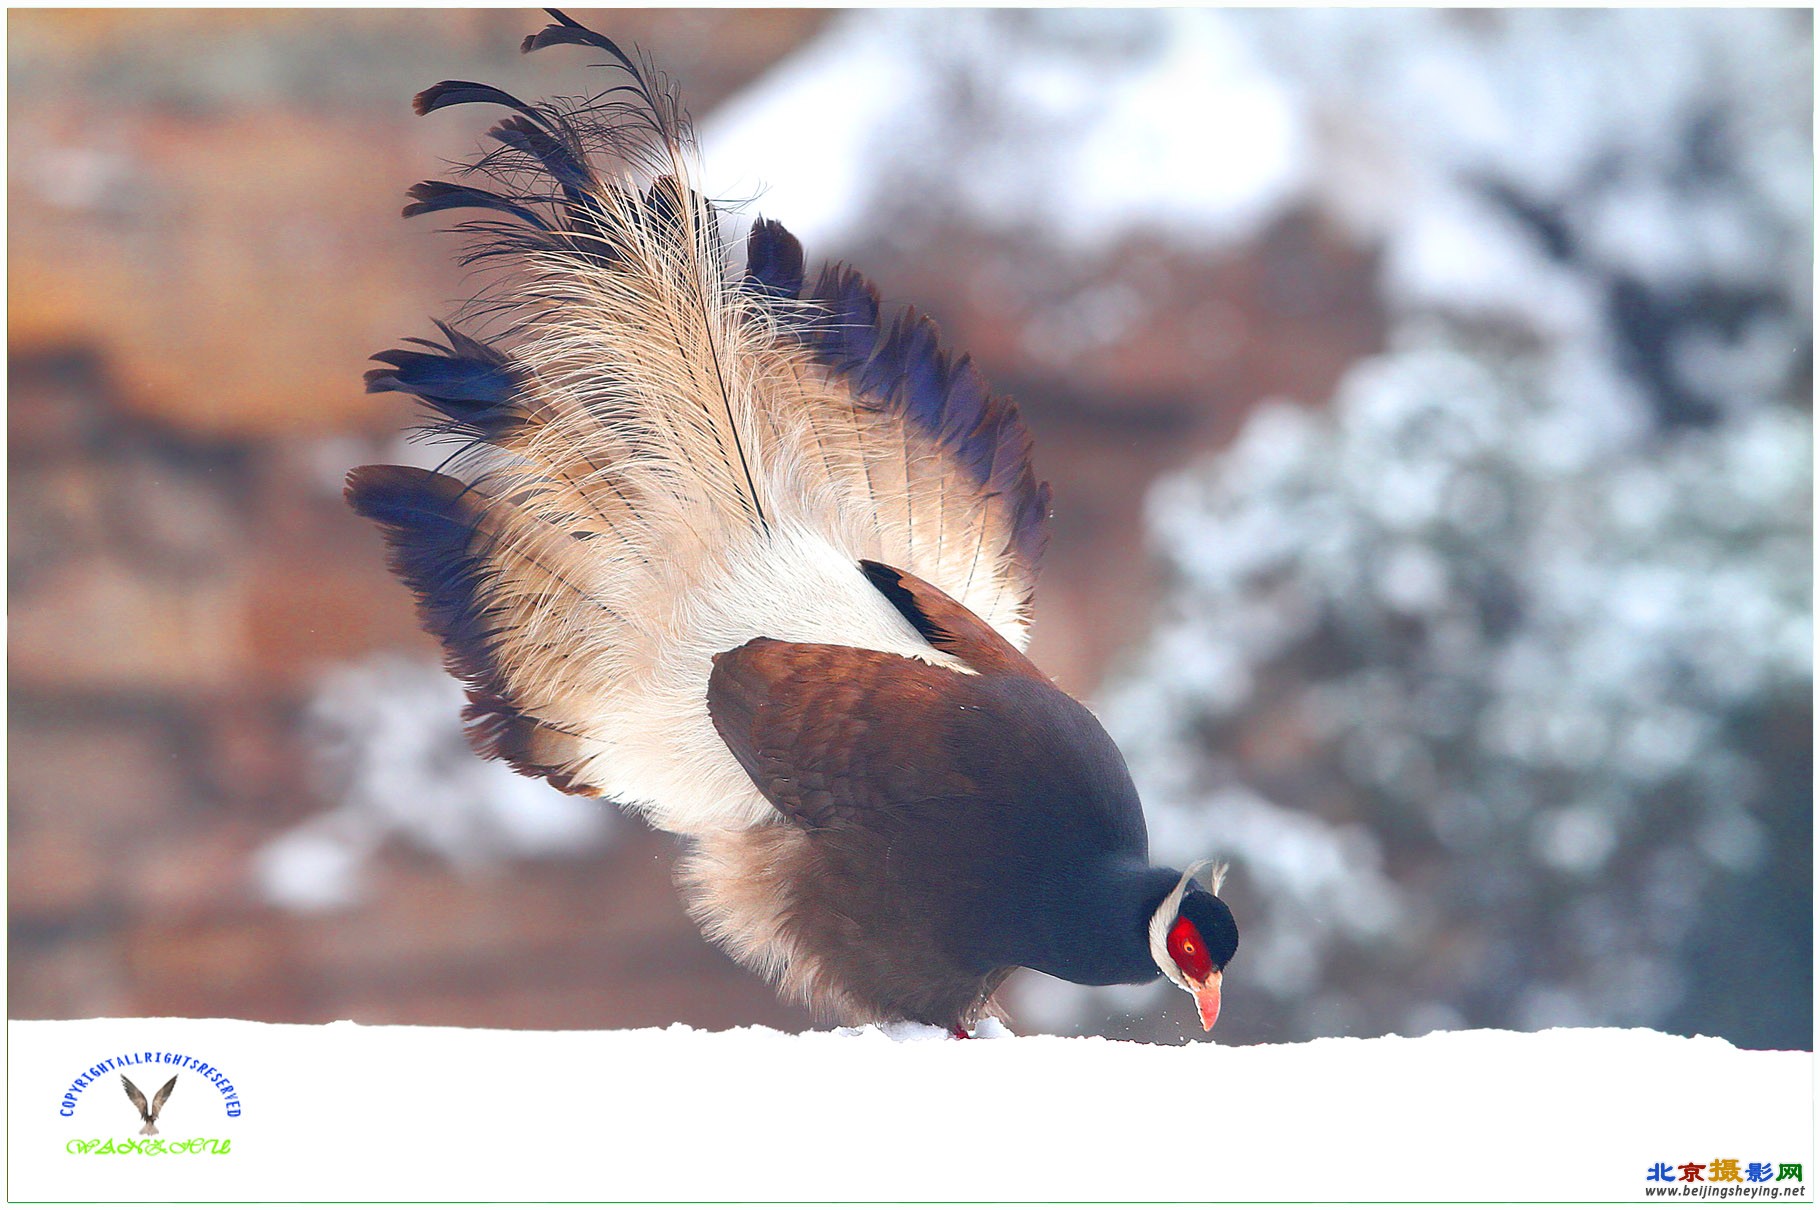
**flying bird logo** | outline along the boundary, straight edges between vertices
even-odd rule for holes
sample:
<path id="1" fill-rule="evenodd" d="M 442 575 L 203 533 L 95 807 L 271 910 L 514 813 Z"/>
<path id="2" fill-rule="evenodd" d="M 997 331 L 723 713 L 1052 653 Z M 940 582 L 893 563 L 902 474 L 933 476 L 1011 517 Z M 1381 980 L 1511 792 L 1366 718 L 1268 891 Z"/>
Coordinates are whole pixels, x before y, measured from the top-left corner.
<path id="1" fill-rule="evenodd" d="M 155 1136 L 159 1134 L 156 1123 L 165 1104 L 172 1092 L 178 1078 L 175 1074 L 158 1090 L 148 1105 L 145 1095 L 123 1073 L 121 1079 L 126 1093 L 140 1115 L 142 1125 L 139 1134 L 143 1136 Z"/>
<path id="2" fill-rule="evenodd" d="M 476 750 L 566 791 L 615 801 L 690 843 L 678 879 L 705 934 L 822 1016 L 850 1023 L 920 1020 L 963 1034 L 987 1012 L 999 983 L 1020 966 L 1089 985 L 1172 980 L 1191 993 L 1209 1030 L 1239 937 L 1228 906 L 1189 872 L 1152 866 L 1142 808 L 1120 752 L 1095 718 L 1024 656 L 1051 501 L 1016 403 L 992 393 L 971 359 L 944 348 L 934 323 L 910 309 L 888 319 L 870 282 L 841 264 L 808 277 L 802 244 L 775 220 L 753 223 L 739 270 L 723 247 L 722 211 L 693 188 L 693 133 L 675 90 L 642 58 L 552 9 L 554 20 L 521 48 L 573 47 L 594 54 L 611 85 L 589 99 L 531 103 L 480 82 L 445 80 L 415 97 L 419 115 L 477 103 L 507 111 L 487 135 L 496 145 L 455 179 L 414 185 L 405 216 L 466 209 L 467 261 L 497 268 L 488 289 L 435 339 L 377 353 L 367 388 L 415 395 L 433 411 L 429 432 L 459 445 L 438 470 L 368 465 L 350 472 L 348 502 L 382 528 L 392 562 L 470 697 L 465 715 Z"/>

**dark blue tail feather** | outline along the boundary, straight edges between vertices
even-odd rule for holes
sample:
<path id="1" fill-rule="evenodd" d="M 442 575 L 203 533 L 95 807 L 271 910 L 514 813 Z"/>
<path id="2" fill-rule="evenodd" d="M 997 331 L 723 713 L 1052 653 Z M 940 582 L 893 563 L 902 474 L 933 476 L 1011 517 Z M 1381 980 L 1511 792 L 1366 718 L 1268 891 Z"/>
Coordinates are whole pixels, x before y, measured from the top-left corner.
<path id="1" fill-rule="evenodd" d="M 801 244 L 782 224 L 772 220 L 760 218 L 753 226 L 748 236 L 745 286 L 753 292 L 766 297 L 793 301 L 799 298 L 805 281 L 805 261 Z"/>
<path id="2" fill-rule="evenodd" d="M 1048 486 L 1037 482 L 1030 464 L 1031 440 L 1014 401 L 993 397 L 969 356 L 952 362 L 941 346 L 939 331 L 932 320 L 906 307 L 886 330 L 882 329 L 877 291 L 862 275 L 840 264 L 823 270 L 808 300 L 816 306 L 800 321 L 799 336 L 823 365 L 848 379 L 861 403 L 895 411 L 950 450 L 987 494 L 1009 497 L 1013 508 L 1012 548 L 1034 564 L 1044 547 L 1050 499 Z"/>
<path id="3" fill-rule="evenodd" d="M 558 9 L 550 8 L 545 10 L 557 23 L 525 38 L 521 44 L 521 53 L 528 53 L 554 45 L 585 45 L 606 51 L 626 70 L 642 82 L 643 74 L 636 63 L 616 44 L 606 37 L 579 24 Z"/>
<path id="4" fill-rule="evenodd" d="M 568 145 L 539 123 L 524 117 L 505 118 L 487 134 L 504 146 L 533 157 L 559 186 L 570 203 L 578 203 L 595 182 L 594 174 Z"/>
<path id="5" fill-rule="evenodd" d="M 403 208 L 403 217 L 409 218 L 422 214 L 461 208 L 488 209 L 510 215 L 541 231 L 551 231 L 551 225 L 530 207 L 496 193 L 476 187 L 437 181 L 425 181 L 412 186 L 407 195 L 415 200 Z"/>
<path id="6" fill-rule="evenodd" d="M 421 91 L 413 100 L 413 111 L 421 116 L 449 106 L 476 103 L 493 103 L 512 109 L 531 120 L 544 125 L 544 116 L 539 109 L 496 87 L 470 81 L 444 80 Z"/>
<path id="7" fill-rule="evenodd" d="M 500 672 L 490 650 L 494 636 L 483 601 L 489 576 L 484 549 L 475 550 L 475 532 L 482 500 L 457 479 L 419 468 L 395 466 L 362 466 L 349 473 L 346 490 L 347 501 L 356 512 L 378 524 L 387 541 L 391 570 L 410 588 L 416 598 L 422 624 L 443 643 L 448 668 L 472 690 L 496 694 Z"/>
<path id="8" fill-rule="evenodd" d="M 555 728 L 516 705 L 493 651 L 499 633 L 488 598 L 494 572 L 489 569 L 489 544 L 478 536 L 478 524 L 488 500 L 456 479 L 420 468 L 370 465 L 355 468 L 347 477 L 346 498 L 355 511 L 378 524 L 387 543 L 389 567 L 415 595 L 421 624 L 442 643 L 446 668 L 464 684 L 470 701 L 463 714 L 472 746 L 482 757 L 503 759 L 524 775 L 543 777 L 564 793 L 595 793 L 564 770 L 536 762 L 534 742 L 539 731 Z"/>
<path id="9" fill-rule="evenodd" d="M 499 351 L 437 320 L 448 342 L 447 346 L 418 338 L 411 341 L 421 349 L 391 349 L 375 354 L 373 359 L 387 364 L 366 372 L 365 381 L 368 392 L 396 391 L 411 394 L 431 405 L 448 422 L 436 428 L 486 440 L 497 439 L 516 425 L 520 417 L 515 401 L 520 388 L 519 378 Z"/>
<path id="10" fill-rule="evenodd" d="M 820 314 L 808 316 L 806 337 L 810 347 L 822 363 L 841 373 L 852 373 L 864 368 L 879 340 L 879 300 L 875 288 L 860 274 L 844 265 L 834 264 L 825 267 L 811 294 L 811 301 L 819 305 Z"/>

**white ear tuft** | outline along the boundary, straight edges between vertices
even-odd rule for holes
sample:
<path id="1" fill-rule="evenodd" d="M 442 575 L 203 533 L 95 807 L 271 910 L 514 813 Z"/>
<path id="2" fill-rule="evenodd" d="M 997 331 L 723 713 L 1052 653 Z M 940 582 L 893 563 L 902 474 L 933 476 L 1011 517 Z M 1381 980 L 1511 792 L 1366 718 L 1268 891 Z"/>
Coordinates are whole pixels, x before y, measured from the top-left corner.
<path id="1" fill-rule="evenodd" d="M 1162 973 L 1183 990 L 1192 990 L 1185 981 L 1178 965 L 1169 954 L 1167 945 L 1168 931 L 1178 915 L 1181 902 L 1188 888 L 1199 873 L 1210 868 L 1212 872 L 1209 880 L 1212 893 L 1217 894 L 1228 871 L 1228 865 L 1208 860 L 1197 861 L 1186 869 L 1171 892 L 1161 902 L 1151 918 L 1148 931 L 1150 949 L 1154 960 Z"/>

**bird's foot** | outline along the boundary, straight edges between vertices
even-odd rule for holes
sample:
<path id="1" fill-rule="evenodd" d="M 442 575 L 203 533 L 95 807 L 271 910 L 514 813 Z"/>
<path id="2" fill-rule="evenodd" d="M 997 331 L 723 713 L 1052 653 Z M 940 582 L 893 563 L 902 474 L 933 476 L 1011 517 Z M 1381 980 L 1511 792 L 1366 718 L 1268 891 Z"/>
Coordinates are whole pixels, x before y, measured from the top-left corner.
<path id="1" fill-rule="evenodd" d="M 983 1017 L 969 1030 L 957 1024 L 945 1026 L 903 1020 L 837 1028 L 833 1031 L 836 1035 L 855 1037 L 876 1033 L 897 1042 L 934 1040 L 983 1039 L 1000 1039 L 1012 1037 L 1012 1033 L 995 1017 Z"/>

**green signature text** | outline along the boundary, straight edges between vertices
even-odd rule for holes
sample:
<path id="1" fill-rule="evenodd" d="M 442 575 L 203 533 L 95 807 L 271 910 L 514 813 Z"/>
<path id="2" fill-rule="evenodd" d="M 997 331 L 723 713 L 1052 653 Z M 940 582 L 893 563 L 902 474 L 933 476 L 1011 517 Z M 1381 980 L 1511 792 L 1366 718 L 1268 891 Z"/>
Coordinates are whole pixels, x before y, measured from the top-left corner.
<path id="1" fill-rule="evenodd" d="M 204 1154 L 223 1155 L 231 1153 L 231 1138 L 197 1138 L 182 1140 L 168 1140 L 160 1138 L 132 1139 L 70 1139 L 66 1145 L 66 1153 L 84 1155 L 197 1155 Z"/>

